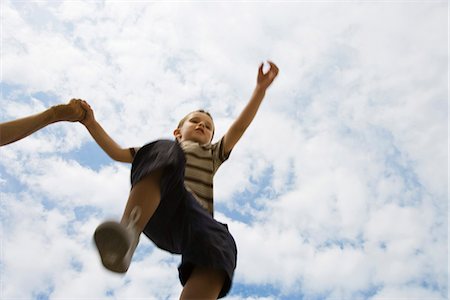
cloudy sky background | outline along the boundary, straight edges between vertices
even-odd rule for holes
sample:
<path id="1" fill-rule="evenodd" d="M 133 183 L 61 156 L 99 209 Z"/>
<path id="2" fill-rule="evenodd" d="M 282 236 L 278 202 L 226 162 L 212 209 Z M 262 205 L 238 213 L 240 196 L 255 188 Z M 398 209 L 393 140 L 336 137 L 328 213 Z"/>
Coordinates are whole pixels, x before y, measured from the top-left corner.
<path id="1" fill-rule="evenodd" d="M 227 223 L 238 244 L 238 265 L 229 299 L 443 299 L 448 297 L 448 9 L 447 1 L 418 1 L 232 2 L 204 2 L 38 1 L 1 1 L 1 121 L 22 117 L 75 97 L 88 100 L 98 120 L 116 141 L 123 146 L 139 146 L 158 138 L 169 138 L 178 121 L 188 112 L 201 107 L 210 111 L 216 120 L 216 139 L 221 137 L 249 99 L 255 84 L 258 65 L 268 58 L 278 64 L 281 73 L 268 92 L 256 119 L 215 177 L 216 219 Z M 98 147 L 81 124 L 59 122 L 22 141 L 0 148 L 1 228 L 0 299 L 176 299 L 181 291 L 176 268 L 181 258 L 164 253 L 143 237 L 129 272 L 124 277 L 113 274 L 102 268 L 91 239 L 94 229 L 104 218 L 120 218 L 129 190 L 129 165 L 111 161 Z"/>

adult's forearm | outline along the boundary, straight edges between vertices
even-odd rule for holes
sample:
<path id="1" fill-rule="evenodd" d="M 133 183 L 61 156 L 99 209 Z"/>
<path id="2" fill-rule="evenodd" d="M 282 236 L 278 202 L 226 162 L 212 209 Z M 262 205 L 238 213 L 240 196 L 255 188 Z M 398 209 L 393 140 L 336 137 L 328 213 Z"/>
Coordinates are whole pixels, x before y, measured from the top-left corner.
<path id="1" fill-rule="evenodd" d="M 1 146 L 9 144 L 21 139 L 27 136 L 52 123 L 56 122 L 54 110 L 51 108 L 37 114 L 23 118 L 6 122 L 0 124 L 0 144 Z"/>

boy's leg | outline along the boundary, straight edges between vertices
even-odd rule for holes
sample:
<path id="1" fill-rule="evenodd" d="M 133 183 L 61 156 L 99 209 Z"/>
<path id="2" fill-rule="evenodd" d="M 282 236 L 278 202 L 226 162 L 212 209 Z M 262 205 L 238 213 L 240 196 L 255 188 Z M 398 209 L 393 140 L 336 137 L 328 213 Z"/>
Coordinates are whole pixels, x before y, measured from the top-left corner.
<path id="1" fill-rule="evenodd" d="M 107 221 L 98 226 L 94 234 L 94 239 L 104 266 L 111 271 L 119 273 L 125 273 L 128 269 L 133 255 L 139 241 L 139 237 L 141 233 L 157 208 L 160 202 L 160 183 L 162 171 L 156 170 L 136 183 L 132 189 L 120 224 L 113 221 Z"/>
<path id="2" fill-rule="evenodd" d="M 146 225 L 159 205 L 161 196 L 160 193 L 160 186 L 162 170 L 156 170 L 149 175 L 141 179 L 132 189 L 122 217 L 121 223 L 125 225 L 128 224 L 130 215 L 133 208 L 138 207 L 141 209 L 141 215 L 136 225 L 136 229 L 139 233 L 143 231 Z"/>
<path id="3" fill-rule="evenodd" d="M 196 267 L 192 272 L 181 293 L 180 300 L 193 299 L 217 299 L 222 288 L 225 280 L 225 274 L 223 271 L 209 268 L 200 267 Z"/>

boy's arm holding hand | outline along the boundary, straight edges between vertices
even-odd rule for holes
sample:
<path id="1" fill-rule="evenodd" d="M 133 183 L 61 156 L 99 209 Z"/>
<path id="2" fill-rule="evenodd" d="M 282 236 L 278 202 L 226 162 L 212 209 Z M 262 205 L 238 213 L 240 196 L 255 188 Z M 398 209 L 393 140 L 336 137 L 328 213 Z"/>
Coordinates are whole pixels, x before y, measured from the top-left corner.
<path id="1" fill-rule="evenodd" d="M 272 83 L 277 76 L 279 69 L 274 63 L 269 61 L 270 68 L 267 73 L 264 74 L 263 69 L 263 62 L 259 68 L 256 87 L 248 103 L 236 120 L 235 120 L 226 133 L 224 137 L 224 152 L 225 154 L 229 153 L 240 139 L 246 130 L 253 120 L 265 95 L 266 90 Z"/>
<path id="2" fill-rule="evenodd" d="M 112 159 L 121 162 L 125 162 L 130 163 L 134 160 L 128 148 L 123 148 L 116 143 L 106 132 L 102 127 L 96 120 L 92 109 L 86 101 L 82 101 L 81 104 L 83 108 L 86 112 L 85 118 L 81 122 L 85 126 L 91 135 L 97 143 Z"/>

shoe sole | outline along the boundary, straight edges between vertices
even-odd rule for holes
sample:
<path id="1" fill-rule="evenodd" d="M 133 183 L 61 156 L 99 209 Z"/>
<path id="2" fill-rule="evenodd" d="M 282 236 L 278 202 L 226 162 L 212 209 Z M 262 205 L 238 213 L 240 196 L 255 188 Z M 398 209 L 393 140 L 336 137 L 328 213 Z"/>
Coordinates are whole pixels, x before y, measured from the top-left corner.
<path id="1" fill-rule="evenodd" d="M 112 221 L 103 223 L 99 226 L 97 228 L 94 234 L 94 240 L 100 255 L 102 263 L 108 270 L 118 273 L 125 273 L 129 267 L 124 267 L 124 258 L 128 251 L 130 244 L 127 237 L 127 233 L 121 224 Z"/>

